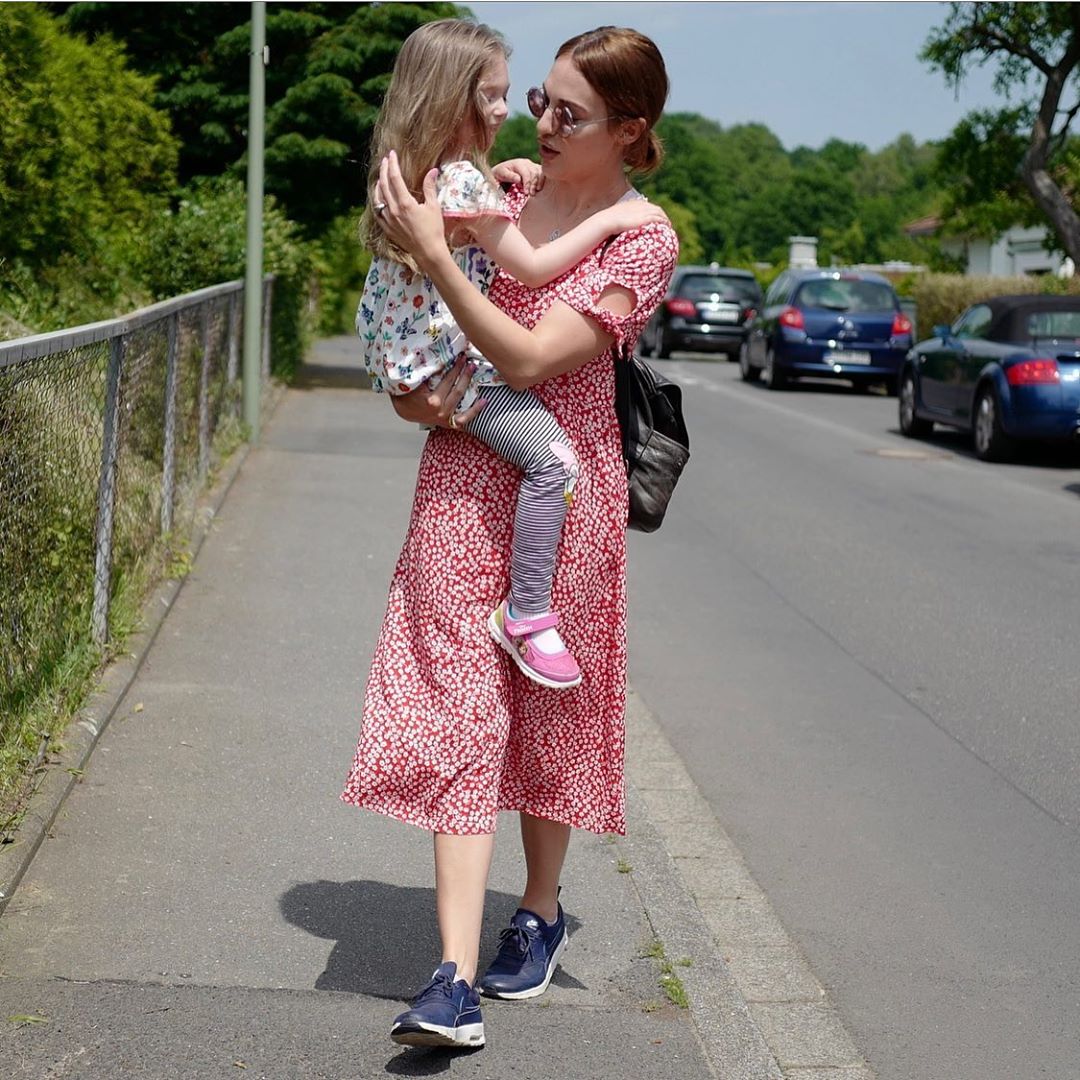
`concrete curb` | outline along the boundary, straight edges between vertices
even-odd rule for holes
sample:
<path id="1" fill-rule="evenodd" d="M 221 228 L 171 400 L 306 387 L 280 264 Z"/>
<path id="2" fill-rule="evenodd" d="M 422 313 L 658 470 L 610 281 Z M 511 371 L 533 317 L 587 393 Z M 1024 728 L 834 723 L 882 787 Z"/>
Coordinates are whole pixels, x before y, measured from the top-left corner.
<path id="1" fill-rule="evenodd" d="M 635 871 L 639 864 L 648 872 L 633 876 L 652 926 L 670 961 L 688 957 L 692 966 L 675 969 L 687 987 L 691 1011 L 712 1066 L 723 1080 L 874 1080 L 874 1075 L 844 1028 L 834 1008 L 748 870 L 739 851 L 723 829 L 658 724 L 636 694 L 630 691 L 627 704 L 627 779 L 632 838 L 618 841 Z"/>
<path id="2" fill-rule="evenodd" d="M 107 665 L 86 702 L 61 737 L 63 747 L 58 760 L 51 762 L 34 793 L 13 841 L 0 846 L 0 917 L 10 900 L 92 754 L 102 733 L 117 713 L 151 649 L 164 620 L 184 585 L 184 579 L 164 581 L 148 598 L 142 611 L 143 627 L 127 642 L 126 651 Z M 244 444 L 229 460 L 213 489 L 198 499 L 189 551 L 195 559 L 250 450 L 250 444 Z M 262 417 L 264 423 L 272 416 L 287 388 L 272 383 L 267 392 Z"/>
<path id="3" fill-rule="evenodd" d="M 692 896 L 682 880 L 639 792 L 627 783 L 628 834 L 616 842 L 631 868 L 630 873 L 653 933 L 687 992 L 691 1014 L 708 1063 L 718 1080 L 783 1080 L 781 1071 L 725 965 Z"/>

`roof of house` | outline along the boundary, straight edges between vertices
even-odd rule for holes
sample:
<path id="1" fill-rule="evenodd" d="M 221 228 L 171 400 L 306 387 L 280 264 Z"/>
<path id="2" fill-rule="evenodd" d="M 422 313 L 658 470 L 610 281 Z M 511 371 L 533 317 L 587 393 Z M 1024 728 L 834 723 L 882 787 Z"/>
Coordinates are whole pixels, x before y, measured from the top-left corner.
<path id="1" fill-rule="evenodd" d="M 935 215 L 930 215 L 907 223 L 902 226 L 902 231 L 910 237 L 931 236 L 938 232 L 942 224 L 942 217 Z"/>

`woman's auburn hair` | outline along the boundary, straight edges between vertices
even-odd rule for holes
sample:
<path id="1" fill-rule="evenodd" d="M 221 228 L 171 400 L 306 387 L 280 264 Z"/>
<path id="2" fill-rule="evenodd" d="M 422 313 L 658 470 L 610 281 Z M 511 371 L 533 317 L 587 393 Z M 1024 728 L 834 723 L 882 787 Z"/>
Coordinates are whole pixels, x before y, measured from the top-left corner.
<path id="1" fill-rule="evenodd" d="M 662 114 L 670 89 L 670 85 L 663 58 L 656 44 L 648 37 L 633 29 L 609 26 L 603 26 L 571 38 L 558 49 L 556 59 L 568 54 L 591 87 L 601 96 L 613 117 L 624 119 L 644 118 L 646 126 L 640 137 L 625 149 L 624 162 L 635 173 L 648 174 L 658 169 L 663 159 L 663 146 L 654 129 Z"/>
<path id="2" fill-rule="evenodd" d="M 425 23 L 410 34 L 400 49 L 373 133 L 368 178 L 367 205 L 360 222 L 360 240 L 374 255 L 417 269 L 413 256 L 398 247 L 385 235 L 373 210 L 380 161 L 394 149 L 405 185 L 419 199 L 427 173 L 453 157 L 467 157 L 490 178 L 485 149 L 479 141 L 487 126 L 481 106 L 479 86 L 485 71 L 494 60 L 509 58 L 510 49 L 498 33 L 486 25 L 463 19 L 444 19 Z M 474 133 L 463 146 L 462 132 Z"/>

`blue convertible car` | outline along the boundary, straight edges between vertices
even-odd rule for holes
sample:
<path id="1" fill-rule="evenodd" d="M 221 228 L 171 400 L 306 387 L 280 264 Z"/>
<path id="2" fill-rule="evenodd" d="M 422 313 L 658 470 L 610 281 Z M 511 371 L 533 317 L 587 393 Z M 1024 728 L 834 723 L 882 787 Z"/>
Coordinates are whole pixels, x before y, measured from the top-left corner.
<path id="1" fill-rule="evenodd" d="M 1080 297 L 1022 295 L 992 298 L 969 307 L 951 327 L 935 327 L 935 337 L 920 343 L 909 351 L 899 376 L 899 417 L 901 432 L 910 437 L 926 436 L 937 423 L 972 431 L 977 457 L 987 461 L 1001 461 L 1010 458 L 1019 439 L 1080 441 Z"/>

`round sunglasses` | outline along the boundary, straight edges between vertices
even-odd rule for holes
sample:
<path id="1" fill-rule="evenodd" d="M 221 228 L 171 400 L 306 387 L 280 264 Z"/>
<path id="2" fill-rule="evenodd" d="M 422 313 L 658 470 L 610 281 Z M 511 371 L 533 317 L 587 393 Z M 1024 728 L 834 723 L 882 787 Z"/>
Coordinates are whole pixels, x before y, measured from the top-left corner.
<path id="1" fill-rule="evenodd" d="M 609 116 L 588 120 L 575 120 L 569 107 L 563 104 L 552 106 L 544 88 L 534 87 L 527 90 L 527 104 L 532 115 L 538 119 L 542 118 L 545 112 L 550 108 L 556 124 L 557 133 L 563 137 L 569 137 L 582 127 L 622 118 L 617 116 Z"/>

